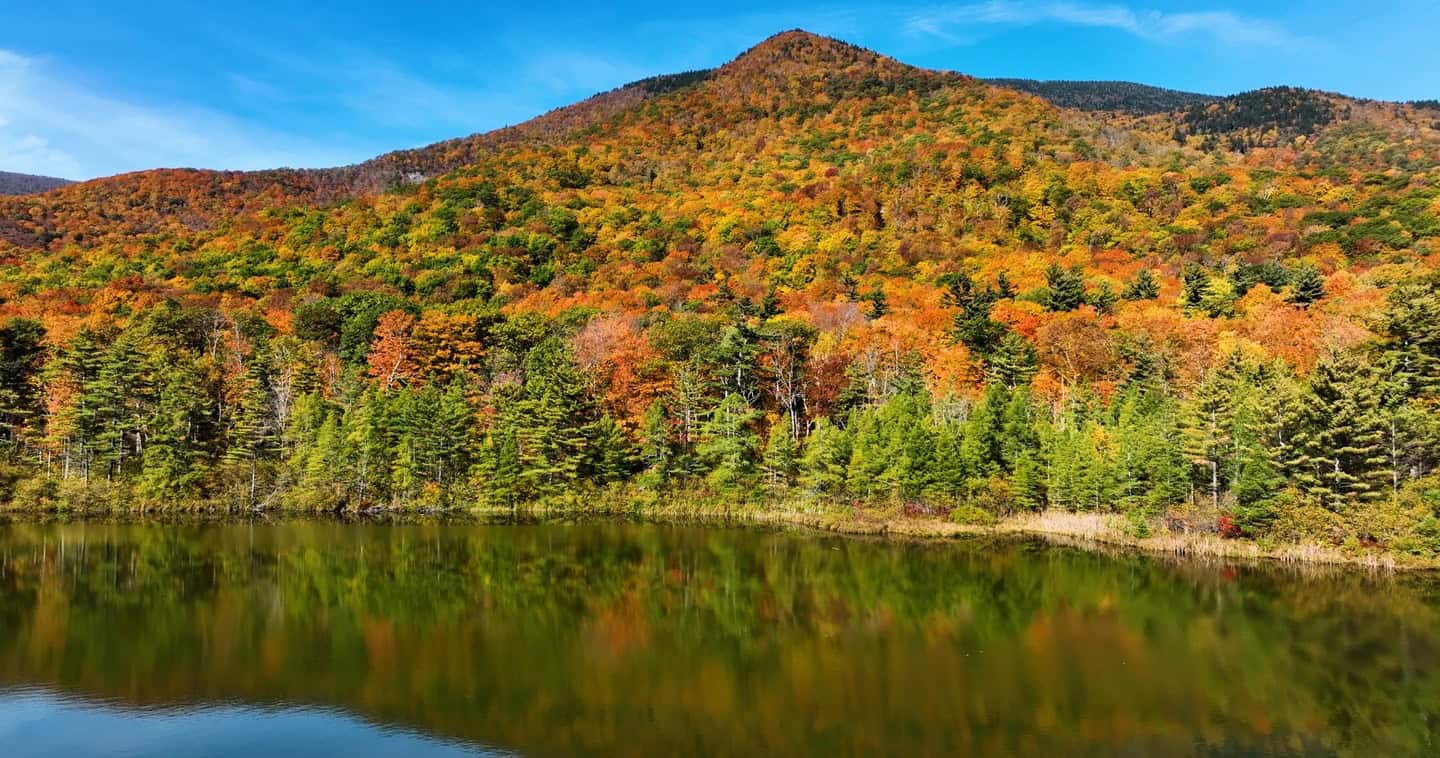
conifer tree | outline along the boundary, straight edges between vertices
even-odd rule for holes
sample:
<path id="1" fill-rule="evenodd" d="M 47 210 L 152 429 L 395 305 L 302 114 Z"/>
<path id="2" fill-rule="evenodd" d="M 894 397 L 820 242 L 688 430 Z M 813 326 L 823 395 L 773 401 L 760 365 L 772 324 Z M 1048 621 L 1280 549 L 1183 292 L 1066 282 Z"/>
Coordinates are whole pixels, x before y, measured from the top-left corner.
<path id="1" fill-rule="evenodd" d="M 1204 267 L 1197 263 L 1190 263 L 1185 265 L 1182 272 L 1182 295 L 1181 302 L 1186 308 L 1193 309 L 1202 307 L 1213 291 L 1209 273 Z"/>
<path id="2" fill-rule="evenodd" d="M 596 421 L 589 430 L 591 459 L 588 472 L 591 479 L 597 483 L 606 484 L 625 480 L 632 472 L 635 459 L 630 441 L 621 427 L 612 417 L 606 414 Z"/>
<path id="3" fill-rule="evenodd" d="M 0 327 L 0 441 L 11 454 L 18 449 L 22 432 L 36 423 L 42 411 L 40 374 L 43 367 L 45 355 L 45 330 L 39 322 L 28 319 L 13 319 Z"/>
<path id="4" fill-rule="evenodd" d="M 1291 278 L 1291 290 L 1289 296 L 1289 301 L 1303 307 L 1307 307 L 1324 297 L 1325 293 L 1324 278 L 1316 267 L 1308 263 L 1301 263 L 1295 270 Z"/>
<path id="5" fill-rule="evenodd" d="M 779 490 L 786 489 L 794 484 L 798 463 L 799 454 L 798 445 L 791 431 L 792 421 L 788 413 L 771 426 L 763 456 L 763 469 L 770 487 Z"/>
<path id="6" fill-rule="evenodd" d="M 845 492 L 849 465 L 851 457 L 851 439 L 847 430 L 836 426 L 828 419 L 821 418 L 815 423 L 815 427 L 806 439 L 800 467 L 800 480 L 803 487 L 815 494 L 839 495 Z"/>
<path id="7" fill-rule="evenodd" d="M 1078 268 L 1065 269 L 1053 262 L 1046 270 L 1045 274 L 1047 282 L 1044 304 L 1047 310 L 1055 312 L 1073 311 L 1086 302 L 1086 297 L 1083 276 Z"/>
<path id="8" fill-rule="evenodd" d="M 1309 389 L 1300 400 L 1289 468 L 1297 484 L 1333 510 L 1342 510 L 1354 499 L 1369 499 L 1382 496 L 1389 488 L 1391 478 L 1384 443 L 1386 430 L 1381 405 L 1381 386 L 1372 368 L 1353 353 L 1345 353 L 1319 362 L 1310 378 Z"/>
<path id="9" fill-rule="evenodd" d="M 701 428 L 701 439 L 696 448 L 696 455 L 710 469 L 705 481 L 711 486 L 723 491 L 734 490 L 749 482 L 755 474 L 755 453 L 759 443 L 751 427 L 759 415 L 740 395 L 732 393 L 726 396 L 712 412 Z"/>
<path id="10" fill-rule="evenodd" d="M 1159 296 L 1159 284 L 1154 275 L 1149 269 L 1141 269 L 1126 285 L 1121 295 L 1124 300 L 1133 301 L 1153 300 Z"/>
<path id="11" fill-rule="evenodd" d="M 639 482 L 643 488 L 658 489 L 667 484 L 671 475 L 673 461 L 675 454 L 668 415 L 663 404 L 658 399 L 649 405 L 642 420 L 640 432 L 640 462 L 643 467 Z"/>
<path id="12" fill-rule="evenodd" d="M 191 362 L 183 360 L 172 367 L 159 395 L 153 415 L 150 419 L 139 480 L 140 490 L 153 497 L 182 498 L 196 494 L 204 473 L 205 449 L 198 433 L 205 427 L 209 409 L 201 376 Z"/>
<path id="13" fill-rule="evenodd" d="M 227 410 L 224 462 L 248 467 L 248 501 L 254 505 L 257 492 L 259 461 L 264 455 L 272 439 L 273 431 L 269 425 L 269 398 L 263 363 L 257 359 L 251 359 L 243 375 L 239 377 L 233 391 L 233 399 Z"/>

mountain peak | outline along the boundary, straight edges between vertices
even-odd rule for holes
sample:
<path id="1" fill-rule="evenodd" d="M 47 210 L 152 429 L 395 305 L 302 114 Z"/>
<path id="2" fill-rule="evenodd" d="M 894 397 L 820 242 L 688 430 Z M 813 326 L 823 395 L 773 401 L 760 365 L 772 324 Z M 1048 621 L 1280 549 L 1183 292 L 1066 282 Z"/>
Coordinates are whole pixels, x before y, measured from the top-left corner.
<path id="1" fill-rule="evenodd" d="M 859 63 L 876 63 L 887 62 L 897 66 L 901 64 L 871 51 L 843 41 L 809 32 L 801 29 L 792 29 L 775 34 L 752 47 L 725 66 L 721 70 L 744 70 L 765 69 L 784 65 L 823 66 L 829 67 L 853 65 Z"/>

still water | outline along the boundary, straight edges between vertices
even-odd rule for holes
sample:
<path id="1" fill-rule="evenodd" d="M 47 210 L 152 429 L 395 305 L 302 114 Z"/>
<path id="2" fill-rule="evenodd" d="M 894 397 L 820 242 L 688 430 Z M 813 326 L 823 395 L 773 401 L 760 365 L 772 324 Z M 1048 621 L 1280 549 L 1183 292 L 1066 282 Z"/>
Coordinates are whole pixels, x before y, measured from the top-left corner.
<path id="1" fill-rule="evenodd" d="M 206 524 L 0 524 L 0 754 L 7 755 L 927 755 L 1440 755 L 1440 584 L 1430 577 L 1324 574 L 1098 554 L 1026 541 L 975 540 L 924 544 L 853 540 L 805 533 L 607 523 L 524 525 L 299 522 Z"/>

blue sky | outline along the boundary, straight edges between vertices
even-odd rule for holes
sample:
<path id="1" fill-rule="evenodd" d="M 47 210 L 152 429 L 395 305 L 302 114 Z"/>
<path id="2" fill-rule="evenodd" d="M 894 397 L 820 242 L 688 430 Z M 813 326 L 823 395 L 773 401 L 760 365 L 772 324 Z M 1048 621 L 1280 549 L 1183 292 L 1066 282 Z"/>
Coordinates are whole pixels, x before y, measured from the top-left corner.
<path id="1" fill-rule="evenodd" d="M 242 168 L 339 165 L 396 149 L 503 126 L 644 76 L 717 65 L 774 32 L 796 27 L 845 39 L 914 64 L 990 77 L 1119 79 L 1220 94 L 1284 83 L 1387 99 L 1440 98 L 1440 4 L 1432 0 L 1278 2 L 1226 0 L 987 0 L 953 3 L 896 2 L 868 3 L 730 2 L 721 7 L 686 8 L 680 3 L 519 3 L 497 8 L 478 2 L 277 2 L 213 3 L 44 0 L 0 3 L 0 170 L 85 178 L 160 166 Z"/>

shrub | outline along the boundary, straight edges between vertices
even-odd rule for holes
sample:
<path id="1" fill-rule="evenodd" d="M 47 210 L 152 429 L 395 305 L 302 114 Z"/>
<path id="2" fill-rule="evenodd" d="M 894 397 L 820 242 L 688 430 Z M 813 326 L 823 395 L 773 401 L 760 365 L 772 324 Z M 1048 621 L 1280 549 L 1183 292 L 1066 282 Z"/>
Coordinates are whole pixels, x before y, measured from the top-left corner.
<path id="1" fill-rule="evenodd" d="M 995 524 L 997 520 L 993 514 L 973 504 L 966 504 L 955 507 L 949 514 L 949 520 L 953 523 L 974 526 L 990 526 Z"/>

